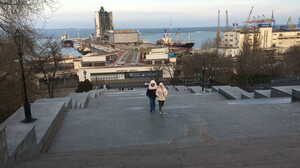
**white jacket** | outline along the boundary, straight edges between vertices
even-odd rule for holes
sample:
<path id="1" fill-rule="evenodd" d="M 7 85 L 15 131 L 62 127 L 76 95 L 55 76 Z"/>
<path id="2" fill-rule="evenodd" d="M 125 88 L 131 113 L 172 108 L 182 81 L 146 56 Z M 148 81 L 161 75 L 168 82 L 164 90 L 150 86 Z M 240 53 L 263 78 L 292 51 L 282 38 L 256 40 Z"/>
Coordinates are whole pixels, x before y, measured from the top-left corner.
<path id="1" fill-rule="evenodd" d="M 163 86 L 163 88 L 160 87 L 162 86 L 158 86 L 156 92 L 157 99 L 160 101 L 165 101 L 166 99 L 166 97 L 168 93 L 167 89 Z"/>

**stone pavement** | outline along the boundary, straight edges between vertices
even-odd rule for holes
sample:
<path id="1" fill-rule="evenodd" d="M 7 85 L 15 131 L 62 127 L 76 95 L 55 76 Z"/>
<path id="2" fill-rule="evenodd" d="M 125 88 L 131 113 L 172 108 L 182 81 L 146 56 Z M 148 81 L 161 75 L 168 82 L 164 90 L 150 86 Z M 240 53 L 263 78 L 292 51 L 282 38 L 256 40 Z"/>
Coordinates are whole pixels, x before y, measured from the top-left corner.
<path id="1" fill-rule="evenodd" d="M 62 124 L 47 153 L 30 162 L 14 165 L 10 167 L 50 167 L 56 164 L 60 167 L 202 167 L 249 167 L 253 166 L 260 167 L 299 167 L 300 145 L 300 103 L 262 104 L 233 103 L 217 92 L 202 94 L 193 94 L 188 91 L 177 91 L 171 87 L 164 109 L 164 115 L 160 116 L 158 112 L 150 113 L 149 108 L 149 101 L 145 95 L 146 88 L 129 91 L 108 90 L 96 98 L 90 99 L 87 109 L 73 109 L 69 110 Z"/>

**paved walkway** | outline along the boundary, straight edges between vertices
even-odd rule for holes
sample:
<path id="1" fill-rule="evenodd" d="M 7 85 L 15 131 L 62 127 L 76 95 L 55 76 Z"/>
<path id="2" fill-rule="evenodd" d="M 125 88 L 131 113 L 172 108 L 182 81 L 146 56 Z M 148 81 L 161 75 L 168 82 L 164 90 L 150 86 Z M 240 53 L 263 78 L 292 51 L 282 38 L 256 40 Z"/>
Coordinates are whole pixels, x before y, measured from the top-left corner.
<path id="1" fill-rule="evenodd" d="M 131 91 L 109 90 L 97 98 L 90 100 L 88 108 L 84 109 L 74 109 L 69 111 L 46 155 L 40 156 L 37 160 L 21 165 L 38 165 L 38 167 L 50 167 L 45 163 L 62 165 L 60 167 L 100 167 L 123 167 L 227 167 L 260 166 L 273 167 L 279 165 L 283 167 L 293 167 L 300 162 L 294 157 L 300 155 L 300 103 L 270 104 L 234 104 L 218 93 L 194 94 L 187 92 L 178 92 L 173 89 L 169 89 L 169 94 L 166 102 L 164 115 L 160 116 L 158 112 L 150 113 L 148 100 L 145 94 L 146 89 L 139 89 Z"/>
<path id="2" fill-rule="evenodd" d="M 300 152 L 300 136 L 252 138 L 247 139 L 228 141 L 221 141 L 172 144 L 154 145 L 148 145 L 97 150 L 48 154 L 41 155 L 33 161 L 10 166 L 9 168 L 51 168 L 55 167 L 64 168 L 118 168 L 122 167 L 129 168 L 187 168 L 191 167 L 200 168 L 231 168 L 235 167 L 262 168 L 299 168 L 300 164 L 299 156 Z"/>

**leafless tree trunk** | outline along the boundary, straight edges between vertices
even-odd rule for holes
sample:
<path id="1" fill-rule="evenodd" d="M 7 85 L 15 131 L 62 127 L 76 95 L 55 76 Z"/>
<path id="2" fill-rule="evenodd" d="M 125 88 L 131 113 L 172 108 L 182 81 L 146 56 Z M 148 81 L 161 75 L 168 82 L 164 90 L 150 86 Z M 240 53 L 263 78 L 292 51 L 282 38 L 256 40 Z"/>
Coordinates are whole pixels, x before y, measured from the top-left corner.
<path id="1" fill-rule="evenodd" d="M 36 70 L 43 74 L 43 78 L 47 86 L 48 92 L 49 97 L 52 98 L 54 97 L 54 92 L 56 87 L 56 83 L 55 79 L 57 76 L 57 72 L 59 68 L 59 65 L 62 60 L 61 50 L 61 46 L 60 43 L 51 38 L 47 38 L 45 42 L 39 43 L 41 44 L 35 43 L 31 50 L 30 49 L 30 54 L 33 58 L 33 60 Z"/>

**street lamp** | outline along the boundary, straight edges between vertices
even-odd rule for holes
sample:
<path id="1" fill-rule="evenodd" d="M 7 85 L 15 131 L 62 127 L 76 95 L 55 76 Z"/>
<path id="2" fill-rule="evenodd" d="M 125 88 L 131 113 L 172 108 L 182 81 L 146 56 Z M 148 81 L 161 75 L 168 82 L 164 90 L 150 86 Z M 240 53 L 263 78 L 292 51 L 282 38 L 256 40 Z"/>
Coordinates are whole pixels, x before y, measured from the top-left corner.
<path id="1" fill-rule="evenodd" d="M 86 80 L 86 74 L 87 74 L 86 70 L 83 71 L 84 75 L 84 79 Z"/>
<path id="2" fill-rule="evenodd" d="M 204 81 L 205 75 L 204 77 L 205 71 L 205 67 L 203 63 L 202 68 L 202 76 L 203 74 L 202 79 L 202 93 L 204 90 Z"/>
<path id="3" fill-rule="evenodd" d="M 23 41 L 24 40 L 23 37 L 22 33 L 21 33 L 18 28 L 14 36 L 14 38 L 16 45 L 18 48 L 18 54 L 20 58 L 20 63 L 22 74 L 22 78 L 24 93 L 24 105 L 25 119 L 20 122 L 27 123 L 28 123 L 36 121 L 38 119 L 32 118 L 31 113 L 31 109 L 30 104 L 27 97 L 27 92 L 25 78 L 24 72 L 23 59 L 23 55 L 22 51 Z"/>

